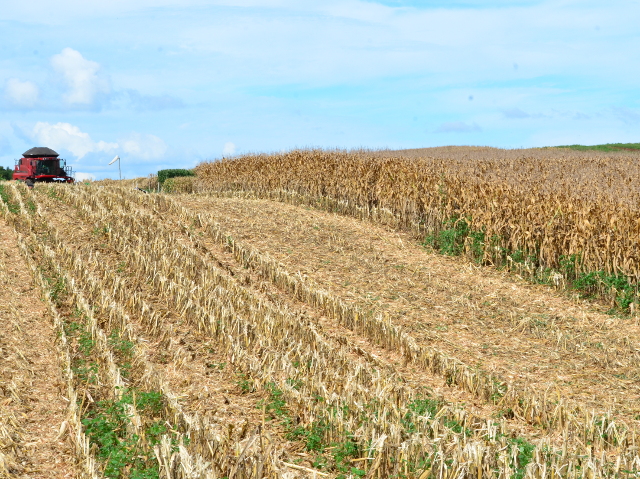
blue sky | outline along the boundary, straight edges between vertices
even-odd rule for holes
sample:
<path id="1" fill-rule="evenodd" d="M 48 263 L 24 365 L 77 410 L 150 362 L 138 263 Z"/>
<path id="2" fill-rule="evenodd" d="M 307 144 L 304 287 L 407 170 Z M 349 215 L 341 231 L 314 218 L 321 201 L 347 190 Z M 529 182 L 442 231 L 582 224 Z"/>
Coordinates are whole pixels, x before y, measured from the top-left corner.
<path id="1" fill-rule="evenodd" d="M 446 145 L 483 145 L 512 148 L 579 143 L 640 142 L 640 27 L 640 1 L 484 1 L 478 0 L 432 1 L 184 0 L 58 0 L 28 0 L 5 5 L 0 12 L 0 165 L 8 166 L 32 145 L 56 148 L 83 177 L 117 177 L 117 165 L 106 165 L 116 154 L 121 157 L 124 177 L 144 176 L 166 167 L 192 167 L 201 161 L 250 152 L 271 152 L 300 147 L 351 148 L 413 148 Z"/>

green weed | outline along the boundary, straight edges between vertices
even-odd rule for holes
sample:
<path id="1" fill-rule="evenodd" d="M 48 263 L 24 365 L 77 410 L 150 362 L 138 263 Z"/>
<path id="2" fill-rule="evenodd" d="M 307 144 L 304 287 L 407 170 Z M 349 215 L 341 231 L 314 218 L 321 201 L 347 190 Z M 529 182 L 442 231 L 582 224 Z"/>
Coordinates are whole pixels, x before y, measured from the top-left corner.
<path id="1" fill-rule="evenodd" d="M 208 363 L 207 362 L 206 367 L 212 369 L 223 370 L 226 365 L 226 362 L 223 362 L 219 363 Z"/>
<path id="2" fill-rule="evenodd" d="M 77 359 L 73 361 L 71 370 L 78 379 L 80 381 L 86 384 L 97 384 L 97 379 L 98 367 L 97 363 L 89 362 L 83 359 Z"/>
<path id="3" fill-rule="evenodd" d="M 515 448 L 517 449 L 517 462 L 514 466 L 515 471 L 513 475 L 513 479 L 522 479 L 525 477 L 527 465 L 533 460 L 533 451 L 535 450 L 535 446 L 522 438 L 515 438 L 510 440 L 510 452 Z"/>
<path id="4" fill-rule="evenodd" d="M 269 396 L 269 400 L 261 400 L 258 404 L 258 406 L 265 409 L 265 412 L 270 414 L 272 419 L 278 418 L 282 418 L 288 415 L 288 412 L 286 408 L 286 403 L 283 397 L 284 392 L 276 387 L 275 383 L 271 382 L 265 385 L 265 389 L 267 389 Z"/>
<path id="5" fill-rule="evenodd" d="M 71 322 L 66 322 L 64 323 L 64 327 L 65 335 L 69 337 L 74 337 L 79 331 L 83 330 L 84 326 L 80 323 L 75 321 Z"/>
<path id="6" fill-rule="evenodd" d="M 297 379 L 288 378 L 286 381 L 286 383 L 294 389 L 299 390 L 304 384 L 301 380 Z"/>
<path id="7" fill-rule="evenodd" d="M 108 338 L 108 343 L 111 347 L 115 353 L 118 359 L 131 360 L 133 357 L 135 347 L 134 343 L 121 337 L 121 333 L 116 329 L 114 329 Z"/>
<path id="8" fill-rule="evenodd" d="M 133 401 L 137 409 L 141 412 L 148 415 L 159 415 L 162 411 L 165 405 L 164 401 L 164 397 L 162 393 L 158 391 L 153 391 L 145 392 L 139 391 L 131 395 L 134 396 Z"/>
<path id="9" fill-rule="evenodd" d="M 95 345 L 95 342 L 92 336 L 90 331 L 82 330 L 80 335 L 78 339 L 78 348 L 82 355 L 87 357 L 91 355 L 92 352 Z"/>
<path id="10" fill-rule="evenodd" d="M 418 425 L 417 421 L 419 417 L 433 418 L 445 405 L 444 401 L 428 397 L 414 400 L 407 405 L 407 411 L 401 421 L 405 433 L 409 435 L 418 432 Z M 470 429 L 466 428 L 458 421 L 445 416 L 443 419 L 443 424 L 454 432 L 458 434 L 464 433 L 467 437 L 473 433 Z"/>
<path id="11" fill-rule="evenodd" d="M 506 384 L 500 382 L 495 379 L 493 381 L 493 391 L 490 398 L 493 403 L 497 403 L 501 399 L 503 398 L 507 391 L 507 387 Z"/>
<path id="12" fill-rule="evenodd" d="M 54 187 L 49 187 L 47 191 L 47 195 L 49 198 L 56 199 L 60 199 L 57 192 Z"/>
<path id="13" fill-rule="evenodd" d="M 131 418 L 128 412 L 128 405 L 133 403 L 132 398 L 134 394 L 125 394 L 118 400 L 108 400 L 98 401 L 95 406 L 85 413 L 82 422 L 91 444 L 96 446 L 96 457 L 104 463 L 104 477 L 111 479 L 132 478 L 141 479 L 159 479 L 159 467 L 152 450 L 144 444 L 139 435 L 128 433 L 131 423 Z M 145 427 L 145 436 L 148 440 L 148 444 L 152 446 L 158 443 L 161 437 L 169 431 L 168 427 L 160 421 L 156 421 Z M 136 405 L 141 411 L 145 407 L 136 400 Z M 144 393 L 138 393 L 137 398 L 144 397 Z"/>
<path id="14" fill-rule="evenodd" d="M 455 216 L 443 222 L 443 228 L 436 233 L 428 235 L 424 238 L 423 245 L 428 246 L 443 254 L 451 256 L 458 256 L 464 253 L 467 240 L 468 242 L 470 256 L 479 263 L 483 258 L 485 245 L 485 232 L 478 230 L 472 230 L 470 226 L 470 219 Z"/>
<path id="15" fill-rule="evenodd" d="M 537 251 L 509 250 L 501 246 L 505 239 L 495 235 L 487 242 L 484 232 L 471 229 L 471 218 L 454 216 L 444 222 L 441 230 L 425 236 L 422 245 L 449 256 L 458 256 L 464 254 L 466 249 L 468 254 L 478 263 L 482 262 L 486 248 L 490 251 L 493 263 L 509 268 L 514 264 L 516 272 L 521 272 L 519 265 L 525 265 L 531 273 L 531 281 L 542 284 L 556 285 L 557 273 L 561 274 L 568 288 L 578 291 L 585 297 L 594 296 L 613 296 L 616 308 L 622 311 L 628 311 L 633 303 L 639 302 L 637 288 L 625 275 L 607 273 L 603 271 L 581 272 L 582 257 L 580 253 L 559 256 L 557 270 L 540 267 Z"/>
<path id="16" fill-rule="evenodd" d="M 322 421 L 316 421 L 305 427 L 298 426 L 287 432 L 286 437 L 289 440 L 299 440 L 305 442 L 305 449 L 310 452 L 314 452 L 323 453 L 326 446 L 323 441 L 324 435 L 329 428 L 329 425 Z"/>
<path id="17" fill-rule="evenodd" d="M 408 410 L 401 421 L 402 426 L 407 434 L 412 434 L 418 431 L 418 426 L 416 422 L 417 418 L 428 416 L 429 418 L 433 418 L 443 406 L 442 402 L 431 398 L 426 398 L 422 399 L 416 399 L 407 405 Z"/>
<path id="18" fill-rule="evenodd" d="M 59 305 L 62 299 L 63 294 L 66 292 L 66 283 L 65 279 L 54 272 L 46 269 L 41 265 L 39 267 L 41 273 L 47 284 L 49 290 L 48 293 L 50 298 L 55 304 Z"/>
<path id="19" fill-rule="evenodd" d="M 5 188 L 5 185 L 0 185 L 0 198 L 2 198 L 2 200 L 7 206 L 11 214 L 18 214 L 20 210 L 19 206 L 18 204 L 11 201 L 10 200 L 9 196 Z"/>
<path id="20" fill-rule="evenodd" d="M 92 231 L 93 234 L 97 236 L 107 236 L 109 233 L 111 229 L 109 225 L 104 225 L 106 226 L 99 227 L 95 227 Z"/>
<path id="21" fill-rule="evenodd" d="M 468 234 L 468 224 L 464 219 L 459 220 L 456 216 L 444 222 L 443 229 L 434 234 L 425 237 L 424 244 L 429 246 L 443 254 L 451 256 L 459 256 L 464 250 L 464 240 Z"/>
<path id="22" fill-rule="evenodd" d="M 345 473 L 349 473 L 357 477 L 362 477 L 366 474 L 365 471 L 359 469 L 351 466 L 350 460 L 360 456 L 360 448 L 354 436 L 347 433 L 343 442 L 333 444 L 332 454 L 334 463 L 333 466 L 337 471 L 342 473 L 335 478 L 346 478 Z"/>
<path id="23" fill-rule="evenodd" d="M 243 394 L 247 394 L 255 391 L 255 388 L 253 382 L 244 374 L 242 373 L 238 375 L 239 379 L 238 378 L 237 384 Z"/>

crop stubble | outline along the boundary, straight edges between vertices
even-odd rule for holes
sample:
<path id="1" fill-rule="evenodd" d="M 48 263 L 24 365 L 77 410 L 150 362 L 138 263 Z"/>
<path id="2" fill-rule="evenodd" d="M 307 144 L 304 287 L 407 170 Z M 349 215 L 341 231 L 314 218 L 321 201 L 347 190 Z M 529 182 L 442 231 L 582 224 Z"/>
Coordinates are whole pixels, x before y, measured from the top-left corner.
<path id="1" fill-rule="evenodd" d="M 210 419 L 214 417 L 225 427 L 232 425 L 241 429 L 250 419 L 254 425 L 260 422 L 261 414 L 257 404 L 264 394 L 260 393 L 242 394 L 237 385 L 239 371 L 234 371 L 227 358 L 218 348 L 216 343 L 200 331 L 194 330 L 169 301 L 159 296 L 147 282 L 128 266 L 124 256 L 104 239 L 103 235 L 94 232 L 97 227 L 93 226 L 74 208 L 46 198 L 41 198 L 42 212 L 58 225 L 58 231 L 64 234 L 63 241 L 77 245 L 88 245 L 99 241 L 100 261 L 88 261 L 88 257 L 80 256 L 86 263 L 88 273 L 103 276 L 106 271 L 118 271 L 124 287 L 127 291 L 140 293 L 148 306 L 144 312 L 129 308 L 131 330 L 143 341 L 147 343 L 147 358 L 165 378 L 169 387 L 178 394 L 180 402 L 187 410 L 202 411 Z M 157 315 L 162 318 L 163 329 L 159 334 L 151 335 L 142 321 L 142 315 Z"/>
<path id="2" fill-rule="evenodd" d="M 336 215 L 260 200 L 184 197 L 185 205 L 211 217 L 236 238 L 254 245 L 280 262 L 290 271 L 299 271 L 323 288 L 363 309 L 389 314 L 395 324 L 403 325 L 417 340 L 434 344 L 470 364 L 479 366 L 518 383 L 542 390 L 549 389 L 552 396 L 575 399 L 590 408 L 602 411 L 610 408 L 633 424 L 639 412 L 639 389 L 636 382 L 639 345 L 636 339 L 640 331 L 637 323 L 598 312 L 591 303 L 573 301 L 543 286 L 533 285 L 487 269 L 461 265 L 457 261 L 427 253 L 406 235 L 368 224 L 364 224 Z M 603 379 L 608 386 L 602 389 Z"/>
<path id="3" fill-rule="evenodd" d="M 113 320 L 130 330 L 128 336 L 139 344 L 145 371 L 139 381 L 161 382 L 166 396 L 176 395 L 185 414 L 203 413 L 205 429 L 228 433 L 227 440 L 250 441 L 252 425 L 268 426 L 273 447 L 250 450 L 259 465 L 261 455 L 271 455 L 268 478 L 295 473 L 312 477 L 308 461 L 301 467 L 290 462 L 301 446 L 285 441 L 277 419 L 262 418 L 256 402 L 265 392 L 247 396 L 234 392 L 230 370 L 246 374 L 258 390 L 271 383 L 281 388 L 291 412 L 303 426 L 321 417 L 337 429 L 324 434 L 337 440 L 339 429 L 350 430 L 372 457 L 362 468 L 370 477 L 423 476 L 428 471 L 438 478 L 460 473 L 476 476 L 511 477 L 518 463 L 517 450 L 507 441 L 519 437 L 550 448 L 564 447 L 565 453 L 545 456 L 540 446 L 528 468 L 533 477 L 577 476 L 576 464 L 599 477 L 616 471 L 615 458 L 620 455 L 625 468 L 633 466 L 633 450 L 619 450 L 636 440 L 631 432 L 622 434 L 623 442 L 600 441 L 585 449 L 573 432 L 559 431 L 557 421 L 548 421 L 549 435 L 539 433 L 522 417 L 492 418 L 501 405 L 459 388 L 454 381 L 447 389 L 429 370 L 417 366 L 411 338 L 392 331 L 397 325 L 426 347 L 432 346 L 465 360 L 477 357 L 478 345 L 457 339 L 466 331 L 475 338 L 486 329 L 500 332 L 500 325 L 524 345 L 534 341 L 549 348 L 549 337 L 521 319 L 545 314 L 549 306 L 530 307 L 536 300 L 549 301 L 559 309 L 570 304 L 561 298 L 535 290 L 536 299 L 521 304 L 512 287 L 532 290 L 494 275 L 478 288 L 455 263 L 433 264 L 422 272 L 415 263 L 429 263 L 407 238 L 342 218 L 264 202 L 182 198 L 178 200 L 115 189 L 55 189 L 58 199 L 48 198 L 45 188 L 36 188 L 34 196 L 57 237 L 60 266 L 73 274 L 90 302 L 115 301 L 119 320 L 100 307 L 96 312 L 97 324 L 107 332 Z M 407 402 L 418 396 L 420 381 L 427 381 L 452 401 L 478 402 L 479 407 L 444 406 L 432 423 L 418 426 L 420 434 L 407 435 L 397 429 Z M 380 312 L 388 323 L 372 323 L 369 336 L 319 306 L 300 298 L 315 297 L 312 287 L 320 287 L 340 301 L 373 315 Z M 476 303 L 497 288 L 508 292 L 522 309 L 522 318 L 504 317 L 506 293 L 494 298 L 496 320 L 483 317 Z M 271 264 L 259 251 L 275 257 L 293 278 L 281 284 L 260 268 Z M 415 460 L 433 448 L 434 457 L 430 467 L 411 471 L 398 459 Z M 236 463 L 211 451 L 208 457 L 236 474 L 244 453 L 236 452 Z M 371 424 L 360 423 L 363 402 L 377 397 Z M 556 317 L 552 327 L 562 331 L 571 345 L 580 337 Z M 448 429 L 454 418 L 471 430 L 470 437 Z M 505 346 L 487 332 L 501 361 L 505 362 Z M 227 427 L 241 417 L 248 425 L 240 435 Z M 304 372 L 293 363 L 316 360 L 319 367 Z M 439 305 L 453 311 L 448 319 L 429 313 Z M 460 283 L 469 290 L 452 299 L 449 290 Z M 417 327 L 416 316 L 429 314 L 433 324 Z M 487 368 L 485 360 L 481 366 L 491 373 L 509 371 L 495 364 Z M 451 330 L 425 333 L 424 328 L 443 325 Z M 216 311 L 223 326 L 214 324 L 206 311 Z M 208 364 L 230 364 L 207 375 Z M 395 341 L 406 342 L 398 352 L 387 349 Z M 322 392 L 327 402 L 319 406 L 312 398 Z M 200 216 L 181 208 L 181 203 L 204 213 Z M 558 348 L 570 360 L 581 357 L 576 350 L 570 354 Z M 247 467 L 235 477 L 254 477 Z M 291 293 L 293 287 L 309 289 L 309 293 Z M 202 445 L 217 438 L 203 434 Z M 460 320 L 472 310 L 474 314 L 460 326 Z M 243 250 L 242 241 L 259 250 Z M 191 454 L 204 453 L 192 443 Z M 77 251 L 73 254 L 63 246 L 73 244 Z M 606 336 L 614 348 L 619 338 Z M 333 415 L 327 415 L 326 407 L 335 407 Z M 225 306 L 216 306 L 205 293 Z M 420 303 L 421 296 L 428 296 L 429 302 Z M 224 234 L 214 224 L 221 222 Z M 516 386 L 517 378 L 506 378 Z"/>
<path id="4" fill-rule="evenodd" d="M 2 394 L 0 401 L 0 477 L 62 478 L 75 476 L 76 471 L 73 449 L 68 438 L 61 434 L 61 427 L 67 427 L 66 414 L 65 389 L 60 367 L 60 356 L 55 345 L 55 333 L 51 324 L 51 320 L 17 247 L 15 233 L 0 217 L 0 321 L 3 325 L 0 331 L 0 390 Z"/>

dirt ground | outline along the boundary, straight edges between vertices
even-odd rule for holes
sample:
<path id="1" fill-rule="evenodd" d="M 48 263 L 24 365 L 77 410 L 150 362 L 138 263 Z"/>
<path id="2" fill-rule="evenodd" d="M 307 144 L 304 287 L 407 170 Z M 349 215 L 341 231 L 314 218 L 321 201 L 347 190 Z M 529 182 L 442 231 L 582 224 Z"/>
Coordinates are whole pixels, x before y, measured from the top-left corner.
<path id="1" fill-rule="evenodd" d="M 639 345 L 640 325 L 637 319 L 606 315 L 604 306 L 578 299 L 548 286 L 535 285 L 509 273 L 432 253 L 403 233 L 327 212 L 270 201 L 182 195 L 174 197 L 179 204 L 218 223 L 231 237 L 277 260 L 283 268 L 358 309 L 385 316 L 422 345 L 430 345 L 473 368 L 503 378 L 512 385 L 547 392 L 551 400 L 567 399 L 599 414 L 610 411 L 630 425 L 640 426 Z M 64 428 L 66 413 L 65 385 L 51 320 L 24 260 L 20 256 L 14 230 L 0 219 L 0 422 L 0 477 L 37 478 L 77 477 L 73 446 Z M 164 332 L 151 335 L 137 311 L 128 308 L 131 329 L 144 347 L 145 359 L 177 395 L 185 412 L 203 415 L 223 428 L 250 428 L 258 424 L 269 433 L 288 459 L 309 468 L 313 464 L 299 442 L 288 440 L 278 422 L 265 420 L 263 391 L 242 391 L 243 369 L 232 364 L 209 336 L 193 329 L 176 308 L 125 267 L 117 248 L 97 236 L 98 224 L 75 207 L 36 191 L 38 205 L 66 244 L 81 245 L 100 252 L 101 262 L 86 260 L 87 268 L 98 277 L 110 270 L 148 303 L 150 312 L 161 312 Z M 399 353 L 382 348 L 279 287 L 237 261 L 231 252 L 201 231 L 196 242 L 177 216 L 161 214 L 139 201 L 125 214 L 154 216 L 154 227 L 169 230 L 177 242 L 202 254 L 204 268 L 220 269 L 244 287 L 248 295 L 276 310 L 281 309 L 309 324 L 335 350 L 344 348 L 354 364 L 364 357 L 369 365 L 392 371 L 411 389 L 423 388 L 487 421 L 500 417 L 500 406 L 480 399 L 436 374 L 408 365 Z M 533 440 L 547 433 L 515 417 L 509 422 L 514 431 Z"/>
<path id="2" fill-rule="evenodd" d="M 0 465 L 0 477 L 31 478 L 67 478 L 76 477 L 75 455 L 69 436 L 65 433 L 67 405 L 65 382 L 61 376 L 61 367 L 51 319 L 39 291 L 35 286 L 28 266 L 20 255 L 14 230 L 0 217 Z"/>
<path id="3" fill-rule="evenodd" d="M 596 411 L 612 410 L 631 423 L 637 422 L 640 411 L 640 389 L 637 372 L 640 328 L 637 319 L 622 318 L 606 314 L 602 306 L 573 298 L 548 286 L 531 284 L 513 275 L 487 267 L 479 267 L 463 260 L 431 253 L 404 234 L 335 214 L 263 200 L 232 199 L 183 196 L 179 200 L 185 207 L 209 216 L 237 240 L 253 246 L 279 261 L 288 271 L 298 272 L 337 296 L 364 309 L 389 314 L 395 323 L 404 327 L 419 341 L 432 344 L 467 363 L 496 374 L 516 384 L 548 391 L 556 397 L 568 398 Z"/>

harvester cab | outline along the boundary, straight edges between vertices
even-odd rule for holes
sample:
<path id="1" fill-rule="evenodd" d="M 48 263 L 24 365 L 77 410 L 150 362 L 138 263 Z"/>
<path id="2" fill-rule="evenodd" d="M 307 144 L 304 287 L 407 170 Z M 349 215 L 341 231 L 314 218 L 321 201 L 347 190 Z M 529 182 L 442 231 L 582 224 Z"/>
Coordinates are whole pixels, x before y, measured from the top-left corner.
<path id="1" fill-rule="evenodd" d="M 59 182 L 74 183 L 73 171 L 71 167 L 66 165 L 66 160 L 59 158 L 59 154 L 50 148 L 44 147 L 35 147 L 23 153 L 23 158 L 16 161 L 13 177 L 14 180 L 24 181 L 30 186 L 36 182 Z"/>

